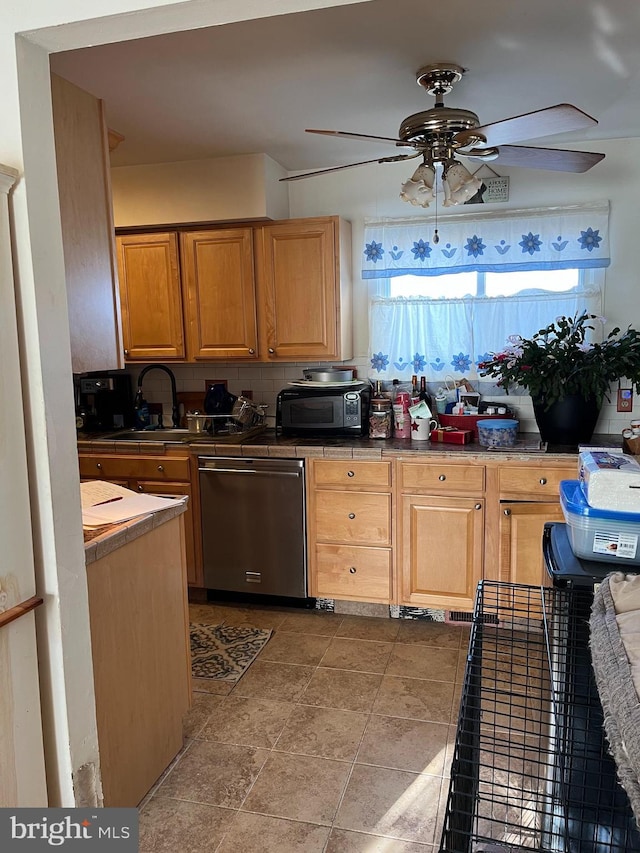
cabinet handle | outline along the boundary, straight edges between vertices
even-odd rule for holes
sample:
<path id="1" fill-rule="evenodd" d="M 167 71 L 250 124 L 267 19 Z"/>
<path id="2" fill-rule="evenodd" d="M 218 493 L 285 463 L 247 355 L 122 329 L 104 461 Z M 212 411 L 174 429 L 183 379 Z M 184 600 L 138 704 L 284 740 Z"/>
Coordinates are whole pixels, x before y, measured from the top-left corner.
<path id="1" fill-rule="evenodd" d="M 348 517 L 352 520 L 356 517 L 354 513 L 349 513 Z"/>
<path id="2" fill-rule="evenodd" d="M 541 477 L 539 481 L 540 485 L 546 485 L 547 483 L 547 478 L 543 478 L 545 477 L 542 478 Z"/>
<path id="3" fill-rule="evenodd" d="M 446 475 L 442 474 L 438 476 L 439 481 L 445 481 L 446 479 Z"/>
<path id="4" fill-rule="evenodd" d="M 164 472 L 164 466 L 162 465 L 158 465 L 157 468 L 158 472 Z"/>
<path id="5" fill-rule="evenodd" d="M 355 476 L 355 472 L 350 470 L 350 471 L 347 472 L 347 476 L 350 478 L 352 478 Z"/>
<path id="6" fill-rule="evenodd" d="M 126 348 L 124 351 L 124 355 L 127 356 L 129 355 L 129 352 Z"/>
<path id="7" fill-rule="evenodd" d="M 511 515 L 511 510 L 509 509 L 504 509 L 503 512 L 504 515 L 508 517 Z"/>
<path id="8" fill-rule="evenodd" d="M 352 566 L 352 567 L 349 568 L 349 572 L 352 574 L 355 574 L 357 570 L 356 569 L 356 568 Z"/>
<path id="9" fill-rule="evenodd" d="M 137 488 L 139 492 L 143 492 L 144 490 L 143 486 L 140 483 L 137 487 Z"/>
<path id="10" fill-rule="evenodd" d="M 275 354 L 275 349 L 270 347 L 268 349 L 268 353 L 271 354 Z"/>
<path id="11" fill-rule="evenodd" d="M 99 461 L 97 464 L 96 462 L 96 466 L 98 469 L 102 469 L 102 465 Z"/>
<path id="12" fill-rule="evenodd" d="M 255 354 L 255 349 L 253 348 L 249 348 L 248 352 L 252 355 Z"/>
<path id="13" fill-rule="evenodd" d="M 482 504 L 480 503 L 476 503 L 474 507 L 475 510 L 481 510 L 482 508 Z"/>

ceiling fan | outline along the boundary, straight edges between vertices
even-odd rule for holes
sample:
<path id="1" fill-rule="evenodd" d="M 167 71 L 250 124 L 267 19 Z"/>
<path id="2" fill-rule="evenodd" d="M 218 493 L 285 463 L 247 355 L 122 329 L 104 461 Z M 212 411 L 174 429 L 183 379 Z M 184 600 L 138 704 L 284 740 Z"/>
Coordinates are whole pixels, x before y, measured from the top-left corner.
<path id="1" fill-rule="evenodd" d="M 435 195 L 436 167 L 441 170 L 441 180 L 445 195 L 444 206 L 465 203 L 482 185 L 455 156 L 462 156 L 477 162 L 499 160 L 501 165 L 571 172 L 585 172 L 605 157 L 603 153 L 514 145 L 513 142 L 582 129 L 595 125 L 598 121 L 572 105 L 564 103 L 483 125 L 476 114 L 468 110 L 446 107 L 443 99 L 462 78 L 465 71 L 460 65 L 448 62 L 438 62 L 419 69 L 415 78 L 428 94 L 435 96 L 435 105 L 430 109 L 409 116 L 401 123 L 397 138 L 330 130 L 307 129 L 306 132 L 337 137 L 388 143 L 399 148 L 410 149 L 412 153 L 403 153 L 310 172 L 280 179 L 291 181 L 373 163 L 397 162 L 422 157 L 423 161 L 409 181 L 402 185 L 401 198 L 414 204 L 426 207 Z"/>

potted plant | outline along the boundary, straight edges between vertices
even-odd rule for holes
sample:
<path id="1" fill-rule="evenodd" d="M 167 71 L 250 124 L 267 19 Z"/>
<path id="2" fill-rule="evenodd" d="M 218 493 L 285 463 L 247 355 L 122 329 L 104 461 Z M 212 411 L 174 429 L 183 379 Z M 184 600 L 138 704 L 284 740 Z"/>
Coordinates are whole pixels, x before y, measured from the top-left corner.
<path id="1" fill-rule="evenodd" d="M 585 311 L 572 317 L 562 316 L 527 339 L 517 335 L 509 336 L 508 347 L 478 365 L 480 376 L 498 378 L 497 385 L 508 391 L 510 386 L 517 385 L 527 389 L 533 400 L 534 412 L 543 440 L 551 443 L 572 445 L 590 440 L 604 399 L 609 399 L 610 384 L 625 377 L 634 384 L 637 393 L 640 389 L 640 333 L 629 326 L 624 333 L 616 326 L 601 343 L 586 341 L 587 333 L 607 321 L 603 318 Z"/>

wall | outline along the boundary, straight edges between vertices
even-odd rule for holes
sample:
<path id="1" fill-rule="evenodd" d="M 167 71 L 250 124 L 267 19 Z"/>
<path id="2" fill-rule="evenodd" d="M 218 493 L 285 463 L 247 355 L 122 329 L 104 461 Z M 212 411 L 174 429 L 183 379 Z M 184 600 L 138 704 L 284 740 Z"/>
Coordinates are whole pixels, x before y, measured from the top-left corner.
<path id="1" fill-rule="evenodd" d="M 38 651 L 45 694 L 45 745 L 48 761 L 49 804 L 70 806 L 83 800 L 94 803 L 96 792 L 83 785 L 98 761 L 80 509 L 69 336 L 52 124 L 48 53 L 155 34 L 365 0 L 156 0 L 152 6 L 139 0 L 100 0 L 101 18 L 91 18 L 86 3 L 75 0 L 34 0 L 27 4 L 4 4 L 0 25 L 0 76 L 4 102 L 0 117 L 0 162 L 18 171 L 19 179 L 10 201 L 13 248 L 13 280 L 0 280 L 3 331 L 0 370 L 0 402 L 3 413 L 14 413 L 10 427 L 0 433 L 0 503 L 3 508 L 0 531 L 3 548 L 3 566 L 32 566 L 32 540 L 39 588 L 47 600 L 39 615 Z"/>
<path id="2" fill-rule="evenodd" d="M 287 174 L 281 166 L 264 153 L 224 158 L 134 166 L 114 167 L 111 172 L 115 227 L 173 223 L 206 222 L 261 219 L 287 219 L 289 214 L 287 187 L 278 180 Z"/>

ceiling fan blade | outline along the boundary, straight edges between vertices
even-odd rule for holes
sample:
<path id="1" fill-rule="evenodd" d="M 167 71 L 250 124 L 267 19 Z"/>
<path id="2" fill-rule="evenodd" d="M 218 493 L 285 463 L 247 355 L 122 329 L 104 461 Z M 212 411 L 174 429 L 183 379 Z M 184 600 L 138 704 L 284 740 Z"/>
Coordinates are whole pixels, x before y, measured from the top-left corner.
<path id="1" fill-rule="evenodd" d="M 375 163 L 397 162 L 415 158 L 422 155 L 418 152 L 414 154 L 399 155 L 358 162 L 336 167 L 333 167 L 279 179 L 284 182 L 297 180 L 338 171 L 359 166 Z"/>
<path id="2" fill-rule="evenodd" d="M 415 146 L 402 140 L 393 138 L 378 136 L 348 132 L 334 130 L 306 129 L 305 132 L 351 139 L 385 142 L 405 147 L 414 148 Z"/>
<path id="3" fill-rule="evenodd" d="M 454 138 L 454 142 L 464 146 L 466 139 L 472 144 L 493 147 L 529 139 L 587 128 L 597 124 L 597 120 L 570 104 L 559 104 L 557 105 L 460 132 Z M 476 143 L 472 138 L 478 134 L 486 138 L 486 142 Z"/>
<path id="4" fill-rule="evenodd" d="M 500 165 L 578 173 L 585 172 L 603 159 L 606 155 L 599 153 L 561 149 L 506 145 L 499 147 L 498 161 Z M 474 159 L 471 151 L 464 155 Z M 477 160 L 482 160 L 480 153 Z M 480 152 L 484 149 L 475 149 Z"/>

